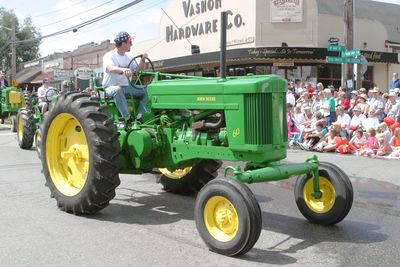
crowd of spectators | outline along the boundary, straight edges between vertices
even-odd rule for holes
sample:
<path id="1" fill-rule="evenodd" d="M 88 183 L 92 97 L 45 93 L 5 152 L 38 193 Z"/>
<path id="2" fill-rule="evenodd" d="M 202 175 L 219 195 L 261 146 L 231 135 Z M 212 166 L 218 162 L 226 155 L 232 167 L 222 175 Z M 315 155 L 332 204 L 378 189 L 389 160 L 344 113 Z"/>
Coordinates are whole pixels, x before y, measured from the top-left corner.
<path id="1" fill-rule="evenodd" d="M 400 159 L 400 91 L 398 87 L 390 89 L 388 93 L 384 93 L 377 87 L 369 89 L 361 88 L 350 92 L 344 87 L 335 88 L 331 86 L 324 88 L 323 84 L 319 83 L 314 87 L 309 83 L 297 80 L 288 82 L 287 105 L 287 120 L 289 144 L 289 148 L 325 152 L 335 152 L 345 154 L 349 153 L 360 156 L 374 157 L 392 159 Z M 396 86 L 395 82 L 399 75 L 394 74 L 392 86 Z"/>

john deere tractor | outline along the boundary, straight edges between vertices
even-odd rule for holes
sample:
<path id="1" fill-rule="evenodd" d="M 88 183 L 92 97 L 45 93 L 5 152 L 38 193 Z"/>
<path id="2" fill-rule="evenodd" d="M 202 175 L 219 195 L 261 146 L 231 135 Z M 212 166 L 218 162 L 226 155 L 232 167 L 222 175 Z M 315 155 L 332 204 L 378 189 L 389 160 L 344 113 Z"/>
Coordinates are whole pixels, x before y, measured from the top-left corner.
<path id="1" fill-rule="evenodd" d="M 17 119 L 17 132 L 18 142 L 19 146 L 23 149 L 30 149 L 34 142 L 39 156 L 40 156 L 40 130 L 39 126 L 42 121 L 43 116 L 39 103 L 38 97 L 36 92 L 29 93 L 27 92 L 23 94 L 26 105 L 18 110 Z M 58 94 L 56 90 L 51 88 L 45 92 L 44 100 L 47 104 L 48 108 L 52 107 L 52 102 L 54 102 Z"/>
<path id="2" fill-rule="evenodd" d="M 225 77 L 225 59 L 221 61 L 221 77 L 207 78 L 149 72 L 138 73 L 139 79 L 152 80 L 142 87 L 148 96 L 147 111 L 140 121 L 135 121 L 130 127 L 125 124 L 115 106 L 113 99 L 102 95 L 102 88 L 96 88 L 100 94 L 99 98 L 80 93 L 61 94 L 52 108 L 46 115 L 42 124 L 41 160 L 46 183 L 61 210 L 78 215 L 95 213 L 108 206 L 115 195 L 115 190 L 120 183 L 119 174 L 157 173 L 161 175 L 160 182 L 167 191 L 180 194 L 198 193 L 195 204 L 195 221 L 200 236 L 211 250 L 225 255 L 236 256 L 244 254 L 254 246 L 261 232 L 262 218 L 258 202 L 246 184 L 281 180 L 298 175 L 294 191 L 297 206 L 306 219 L 315 224 L 332 225 L 344 219 L 352 206 L 353 190 L 349 177 L 334 164 L 319 162 L 316 156 L 312 156 L 302 163 L 281 163 L 287 154 L 286 98 L 287 82 L 277 75 L 254 75 L 242 77 Z M 224 177 L 217 178 L 222 160 L 246 162 L 246 166 L 243 170 L 238 166 L 225 167 Z M 134 118 L 140 100 L 127 98 Z M 225 51 L 222 44 L 222 59 Z"/>
<path id="3" fill-rule="evenodd" d="M 1 123 L 4 123 L 5 119 L 9 118 L 11 122 L 11 132 L 17 132 L 17 113 L 19 109 L 25 105 L 25 101 L 21 94 L 21 90 L 16 87 L 3 87 L 0 91 L 1 91 L 0 98 L 0 117 Z"/>

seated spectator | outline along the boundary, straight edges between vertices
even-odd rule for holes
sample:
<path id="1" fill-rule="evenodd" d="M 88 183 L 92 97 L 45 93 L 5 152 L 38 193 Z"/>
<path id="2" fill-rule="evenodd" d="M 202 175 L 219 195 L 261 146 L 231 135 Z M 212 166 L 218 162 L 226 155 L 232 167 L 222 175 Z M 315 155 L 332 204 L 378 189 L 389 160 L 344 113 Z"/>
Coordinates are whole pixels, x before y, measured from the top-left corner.
<path id="1" fill-rule="evenodd" d="M 358 128 L 355 132 L 354 136 L 351 139 L 349 143 L 349 148 L 350 152 L 355 154 L 358 155 L 360 150 L 363 146 L 367 144 L 367 139 L 365 136 L 362 128 Z"/>
<path id="2" fill-rule="evenodd" d="M 378 87 L 374 87 L 373 89 L 368 92 L 371 94 L 371 98 L 369 100 L 369 108 L 368 115 L 369 117 L 372 116 L 378 119 L 379 122 L 383 120 L 384 116 L 384 105 L 382 100 L 379 96 L 379 89 Z"/>
<path id="3" fill-rule="evenodd" d="M 300 147 L 306 150 L 310 150 L 314 145 L 318 143 L 321 138 L 327 133 L 327 129 L 325 127 L 325 122 L 323 121 L 318 121 L 316 124 L 316 130 L 312 131 L 311 133 L 307 133 L 304 137 L 304 141 L 301 145 L 300 143 Z"/>
<path id="4" fill-rule="evenodd" d="M 400 157 L 400 127 L 399 127 L 394 130 L 393 135 L 390 141 L 390 145 L 392 150 L 392 153 L 389 155 L 392 157 Z"/>
<path id="5" fill-rule="evenodd" d="M 344 111 L 344 107 L 342 106 L 337 106 L 336 108 L 337 120 L 338 123 L 339 121 L 343 128 L 348 129 L 350 125 L 351 121 L 351 117 L 346 113 Z"/>
<path id="6" fill-rule="evenodd" d="M 350 101 L 347 97 L 345 92 L 339 92 L 338 97 L 337 105 L 335 106 L 340 106 L 344 109 L 343 110 L 347 112 L 349 110 L 350 106 Z"/>
<path id="7" fill-rule="evenodd" d="M 321 104 L 321 111 L 326 120 L 327 126 L 329 126 L 334 122 L 336 121 L 335 102 L 335 101 L 332 95 L 331 90 L 327 88 L 323 90 L 323 96 Z"/>
<path id="8" fill-rule="evenodd" d="M 392 92 L 388 94 L 389 98 L 389 99 L 385 107 L 385 110 L 387 114 L 387 117 L 395 119 L 400 116 L 400 102 L 397 102 L 396 99 L 396 94 L 393 92 Z"/>
<path id="9" fill-rule="evenodd" d="M 331 129 L 326 136 L 321 139 L 319 143 L 315 145 L 315 150 L 322 152 L 328 152 L 335 151 L 337 148 L 337 139 L 338 133 L 335 129 Z"/>
<path id="10" fill-rule="evenodd" d="M 376 132 L 374 128 L 369 128 L 367 131 L 368 136 L 367 141 L 367 143 L 362 147 L 360 151 L 360 155 L 363 156 L 374 157 L 376 152 L 377 152 L 379 146 L 378 145 L 378 141 L 376 137 Z"/>
<path id="11" fill-rule="evenodd" d="M 358 91 L 353 90 L 351 93 L 350 105 L 349 109 L 349 113 L 351 116 L 353 108 L 358 104 Z"/>
<path id="12" fill-rule="evenodd" d="M 360 96 L 359 94 L 358 102 L 357 106 L 359 106 L 361 110 L 362 114 L 364 114 L 366 117 L 368 114 L 369 106 L 367 102 L 366 102 L 368 98 L 366 94 L 361 94 Z"/>
<path id="13" fill-rule="evenodd" d="M 304 125 L 303 124 L 305 120 L 305 118 L 304 114 L 301 109 L 301 104 L 297 104 L 294 108 L 294 111 L 292 115 L 292 118 L 294 122 L 296 127 L 300 132 L 304 129 Z"/>
<path id="14" fill-rule="evenodd" d="M 289 103 L 287 103 L 286 119 L 287 123 L 288 138 L 289 140 L 293 140 L 296 139 L 297 135 L 299 135 L 299 132 L 293 120 L 292 113 L 293 106 Z"/>
<path id="15" fill-rule="evenodd" d="M 348 130 L 348 134 L 349 138 L 352 138 L 353 132 L 357 129 L 361 127 L 362 127 L 363 123 L 366 119 L 366 117 L 363 113 L 362 115 L 362 111 L 359 105 L 357 105 L 353 110 L 353 116 L 350 123 Z"/>
<path id="16" fill-rule="evenodd" d="M 385 139 L 385 134 L 382 133 L 377 135 L 378 143 L 378 148 L 376 154 L 376 156 L 380 157 L 385 156 L 390 154 L 392 150 L 390 145 Z"/>
<path id="17" fill-rule="evenodd" d="M 387 122 L 384 122 L 380 123 L 378 128 L 377 131 L 378 133 L 382 134 L 385 138 L 385 143 L 389 143 L 392 136 L 392 134 L 387 124 L 385 123 Z"/>
<path id="18" fill-rule="evenodd" d="M 368 117 L 367 119 L 363 121 L 363 128 L 365 129 L 369 129 L 371 128 L 376 129 L 379 125 L 379 120 L 376 114 L 373 110 L 371 110 L 368 115 Z"/>

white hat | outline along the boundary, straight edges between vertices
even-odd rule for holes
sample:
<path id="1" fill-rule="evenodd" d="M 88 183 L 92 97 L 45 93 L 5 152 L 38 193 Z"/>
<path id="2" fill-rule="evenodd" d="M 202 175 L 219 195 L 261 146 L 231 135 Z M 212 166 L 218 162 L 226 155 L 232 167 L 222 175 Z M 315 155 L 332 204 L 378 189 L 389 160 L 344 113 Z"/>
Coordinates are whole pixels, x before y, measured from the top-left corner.
<path id="1" fill-rule="evenodd" d="M 393 90 L 395 93 L 399 93 L 400 92 L 400 88 L 396 88 Z"/>
<path id="2" fill-rule="evenodd" d="M 395 97 L 398 95 L 394 92 L 391 92 L 387 95 L 390 97 L 394 96 Z"/>
<path id="3" fill-rule="evenodd" d="M 331 94 L 331 92 L 332 94 L 331 89 L 327 88 L 323 90 L 324 93 L 328 93 Z"/>

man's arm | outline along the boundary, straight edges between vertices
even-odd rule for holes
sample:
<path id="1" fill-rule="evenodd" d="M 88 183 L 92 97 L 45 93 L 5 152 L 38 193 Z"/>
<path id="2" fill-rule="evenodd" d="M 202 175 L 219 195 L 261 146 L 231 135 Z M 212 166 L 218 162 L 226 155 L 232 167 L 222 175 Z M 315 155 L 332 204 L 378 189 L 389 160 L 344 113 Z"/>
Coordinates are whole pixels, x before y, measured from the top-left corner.
<path id="1" fill-rule="evenodd" d="M 141 58 L 138 68 L 139 71 L 143 70 L 145 65 L 145 61 L 147 57 L 148 59 L 148 54 L 146 53 L 144 53 Z"/>

